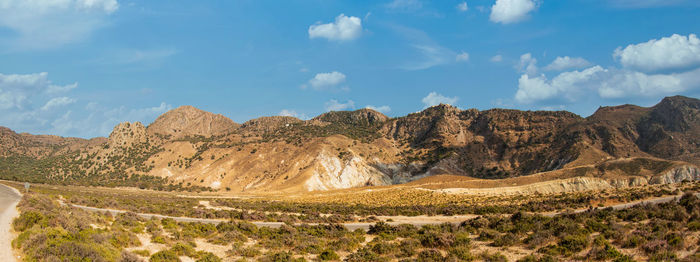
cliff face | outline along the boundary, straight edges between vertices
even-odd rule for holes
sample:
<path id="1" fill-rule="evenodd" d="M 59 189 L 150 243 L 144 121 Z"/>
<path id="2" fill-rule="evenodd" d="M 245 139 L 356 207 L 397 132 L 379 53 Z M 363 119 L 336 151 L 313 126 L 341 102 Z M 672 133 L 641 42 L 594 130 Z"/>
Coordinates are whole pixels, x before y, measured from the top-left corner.
<path id="1" fill-rule="evenodd" d="M 698 164 L 700 160 L 700 100 L 684 97 L 670 97 L 649 108 L 627 105 L 601 108 L 587 119 L 565 111 L 526 111 L 499 109 L 481 111 L 474 109 L 463 110 L 449 105 L 439 105 L 403 117 L 391 118 L 372 110 L 329 112 L 307 121 L 291 117 L 261 117 L 239 125 L 224 117 L 187 106 L 168 111 L 147 127 L 139 123 L 124 123 L 117 125 L 108 140 L 87 140 L 18 134 L 0 127 L 1 159 L 11 154 L 38 158 L 51 155 L 65 157 L 49 171 L 58 174 L 63 170 L 70 170 L 61 179 L 68 179 L 75 172 L 101 179 L 108 177 L 117 181 L 142 175 L 162 177 L 176 184 L 205 186 L 233 191 L 304 191 L 404 183 L 431 176 L 445 174 L 491 179 L 515 178 L 536 173 L 569 170 L 581 179 L 575 188 L 591 177 L 601 178 L 611 185 L 643 183 L 664 183 L 686 179 L 697 179 L 697 169 L 673 169 L 680 163 Z M 45 163 L 28 170 L 40 176 Z M 670 174 L 663 178 L 654 178 L 658 174 Z"/>

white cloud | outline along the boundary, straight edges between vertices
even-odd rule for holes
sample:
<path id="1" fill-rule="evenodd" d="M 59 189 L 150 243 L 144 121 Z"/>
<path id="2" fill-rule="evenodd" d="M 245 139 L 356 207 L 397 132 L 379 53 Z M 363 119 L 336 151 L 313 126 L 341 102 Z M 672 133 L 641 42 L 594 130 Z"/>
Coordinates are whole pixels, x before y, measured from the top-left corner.
<path id="1" fill-rule="evenodd" d="M 308 85 L 302 85 L 302 90 L 310 86 L 316 90 L 327 90 L 335 88 L 346 81 L 346 75 L 336 71 L 326 73 L 320 73 L 316 74 L 313 78 L 308 81 Z M 348 88 L 342 88 L 346 90 Z"/>
<path id="2" fill-rule="evenodd" d="M 673 34 L 672 36 L 659 39 L 653 39 L 644 43 L 628 45 L 624 49 L 618 46 L 613 55 L 624 67 L 647 72 L 662 70 L 679 69 L 700 66 L 700 40 L 694 33 L 687 36 Z"/>
<path id="3" fill-rule="evenodd" d="M 352 40 L 358 38 L 362 32 L 362 24 L 360 18 L 352 16 L 346 16 L 341 14 L 335 18 L 335 22 L 324 24 L 319 24 L 311 25 L 308 30 L 309 38 L 313 39 L 316 38 L 325 38 L 329 40 L 342 41 Z"/>
<path id="4" fill-rule="evenodd" d="M 537 73 L 538 71 L 537 63 L 537 59 L 533 57 L 532 57 L 531 53 L 528 53 L 521 55 L 519 63 L 516 68 L 521 72 L 525 72 L 529 75 L 533 75 Z"/>
<path id="5" fill-rule="evenodd" d="M 41 110 L 46 111 L 59 107 L 71 104 L 76 102 L 76 99 L 71 98 L 67 97 L 55 97 L 48 101 L 41 109 Z"/>
<path id="6" fill-rule="evenodd" d="M 465 62 L 469 60 L 469 53 L 463 51 L 455 56 L 455 61 L 460 62 Z"/>
<path id="7" fill-rule="evenodd" d="M 582 84 L 586 83 L 590 83 L 593 79 L 597 79 L 597 73 L 605 71 L 602 67 L 596 66 L 580 71 L 564 72 L 554 78 L 550 81 L 543 75 L 532 77 L 527 74 L 523 74 L 520 78 L 518 88 L 515 97 L 516 101 L 523 103 L 533 103 L 539 101 L 552 99 L 556 97 L 563 96 L 570 100 L 576 99 L 575 91 L 579 90 Z"/>
<path id="8" fill-rule="evenodd" d="M 529 17 L 529 13 L 537 8 L 537 4 L 532 0 L 496 0 L 495 4 L 491 7 L 490 21 L 498 23 L 507 24 L 519 22 L 524 20 Z"/>
<path id="9" fill-rule="evenodd" d="M 550 64 L 543 68 L 548 71 L 560 71 L 575 68 L 575 69 L 588 67 L 592 64 L 583 58 L 577 57 L 573 57 L 566 56 L 562 57 L 558 57 Z"/>
<path id="10" fill-rule="evenodd" d="M 73 83 L 75 84 L 64 85 L 66 86 L 53 85 L 49 85 L 48 89 L 45 91 L 50 94 L 59 93 L 69 92 L 69 91 L 74 89 L 77 88 L 78 84 L 79 83 Z"/>
<path id="11" fill-rule="evenodd" d="M 62 87 L 53 85 L 48 79 L 48 75 L 45 71 L 41 73 L 27 74 L 12 74 L 8 75 L 0 74 L 0 109 L 25 109 L 31 106 L 31 97 L 35 97 L 45 93 L 53 93 L 52 90 L 65 89 L 73 89 L 72 85 Z"/>
<path id="12" fill-rule="evenodd" d="M 342 103 L 337 100 L 333 99 L 332 99 L 325 103 L 325 107 L 326 111 L 340 111 L 345 110 L 354 109 L 354 101 L 350 100 L 349 99 L 346 103 Z"/>
<path id="13" fill-rule="evenodd" d="M 592 96 L 605 99 L 636 97 L 653 97 L 669 95 L 674 95 L 691 90 L 700 88 L 700 69 L 690 71 L 682 73 L 662 74 L 650 74 L 622 69 L 610 68 L 606 69 L 600 66 L 594 66 L 581 71 L 564 72 L 549 80 L 543 75 L 532 77 L 525 74 L 521 76 L 515 98 L 519 103 L 528 104 L 545 101 L 563 99 L 569 102 L 574 102 L 588 98 Z"/>
<path id="14" fill-rule="evenodd" d="M 456 7 L 457 10 L 461 12 L 464 12 L 468 11 L 468 6 L 467 2 L 461 2 L 463 3 L 459 3 Z"/>
<path id="15" fill-rule="evenodd" d="M 458 101 L 458 97 L 447 97 L 442 95 L 435 92 L 432 92 L 422 99 L 422 103 L 424 104 L 425 108 L 441 104 L 448 104 L 453 105 Z"/>
<path id="16" fill-rule="evenodd" d="M 146 124 L 154 119 L 159 115 L 173 107 L 162 102 L 159 106 L 133 109 L 124 107 L 113 108 L 107 107 L 101 107 L 99 103 L 92 101 L 78 105 L 78 99 L 71 96 L 70 92 L 78 87 L 77 83 L 62 86 L 53 84 L 48 77 L 48 72 L 31 74 L 0 74 L 0 126 L 6 126 L 20 132 L 28 132 L 42 134 L 51 134 L 65 136 L 91 137 L 108 135 L 116 124 L 123 121 L 141 121 Z"/>
<path id="17" fill-rule="evenodd" d="M 21 51 L 54 48 L 67 44 L 79 42 L 87 38 L 94 31 L 106 25 L 105 18 L 120 8 L 117 0 L 53 0 L 49 1 L 33 0 L 1 0 L 0 5 L 0 26 L 15 32 L 14 36 L 0 41 L 0 45 L 12 51 Z"/>
<path id="18" fill-rule="evenodd" d="M 502 61 L 503 60 L 503 56 L 501 55 L 496 55 L 490 58 L 491 63 L 492 62 L 497 63 Z"/>
<path id="19" fill-rule="evenodd" d="M 391 111 L 391 109 L 390 107 L 386 105 L 382 106 L 377 106 L 367 105 L 365 108 L 369 109 L 374 110 L 381 113 L 387 113 Z"/>
<path id="20" fill-rule="evenodd" d="M 454 52 L 444 47 L 434 44 L 427 45 L 413 45 L 414 48 L 419 51 L 419 52 L 423 58 L 422 60 L 408 63 L 401 66 L 402 69 L 407 70 L 422 70 L 430 68 L 435 66 L 442 65 L 449 63 L 453 61 L 453 57 L 457 57 Z"/>
<path id="21" fill-rule="evenodd" d="M 558 104 L 562 102 L 595 101 L 603 99 L 657 99 L 662 96 L 675 95 L 700 91 L 700 60 L 698 60 L 700 40 L 692 34 L 687 37 L 675 35 L 659 39 L 653 39 L 647 42 L 616 49 L 613 54 L 623 67 L 610 66 L 606 68 L 596 65 L 580 71 L 571 71 L 559 73 L 550 79 L 545 75 L 535 75 L 536 70 L 528 70 L 532 57 L 527 54 L 522 56 L 519 68 L 525 73 L 520 78 L 514 100 L 522 104 Z M 575 58 L 558 58 L 549 67 L 551 69 L 568 67 L 572 64 L 579 66 L 589 62 L 584 60 L 574 63 Z M 557 60 L 563 61 L 557 64 Z"/>
<path id="22" fill-rule="evenodd" d="M 393 0 L 393 1 L 385 5 L 385 7 L 391 11 L 402 12 L 412 12 L 421 9 L 423 5 L 421 1 L 419 0 Z"/>
<path id="23" fill-rule="evenodd" d="M 308 120 L 309 118 L 307 115 L 298 113 L 297 112 L 293 110 L 284 109 L 280 111 L 278 115 L 281 116 L 285 116 L 298 118 L 304 120 Z"/>
<path id="24" fill-rule="evenodd" d="M 400 69 L 413 71 L 414 70 L 422 70 L 437 66 L 455 62 L 455 58 L 457 53 L 441 45 L 433 40 L 428 34 L 423 31 L 413 28 L 395 25 L 389 27 L 406 39 L 406 42 L 410 43 L 410 47 L 414 48 L 417 52 L 417 54 L 411 54 L 412 61 L 406 62 L 399 66 Z M 413 57 L 418 57 L 418 59 L 413 59 Z"/>

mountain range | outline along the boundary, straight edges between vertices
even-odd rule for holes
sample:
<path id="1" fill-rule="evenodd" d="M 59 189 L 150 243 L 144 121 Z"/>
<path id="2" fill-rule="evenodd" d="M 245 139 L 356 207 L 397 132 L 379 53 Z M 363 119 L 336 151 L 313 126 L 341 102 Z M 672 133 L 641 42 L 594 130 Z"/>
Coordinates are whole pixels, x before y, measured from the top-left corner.
<path id="1" fill-rule="evenodd" d="M 137 186 L 143 188 L 212 190 L 238 192 L 300 192 L 398 184 L 431 180 L 447 175 L 484 180 L 497 184 L 508 179 L 543 174 L 572 177 L 603 177 L 612 179 L 647 178 L 680 169 L 689 170 L 675 179 L 700 179 L 700 100 L 681 96 L 665 98 L 653 107 L 626 105 L 599 108 L 593 115 L 585 118 L 566 111 L 525 111 L 505 109 L 465 110 L 443 104 L 401 117 L 391 118 L 371 109 L 327 112 L 309 120 L 280 116 L 262 117 L 239 124 L 221 115 L 203 111 L 190 106 L 183 106 L 165 113 L 147 126 L 137 122 L 125 122 L 116 126 L 108 138 L 79 139 L 45 135 L 20 134 L 0 126 L 0 178 L 33 182 L 112 186 Z"/>

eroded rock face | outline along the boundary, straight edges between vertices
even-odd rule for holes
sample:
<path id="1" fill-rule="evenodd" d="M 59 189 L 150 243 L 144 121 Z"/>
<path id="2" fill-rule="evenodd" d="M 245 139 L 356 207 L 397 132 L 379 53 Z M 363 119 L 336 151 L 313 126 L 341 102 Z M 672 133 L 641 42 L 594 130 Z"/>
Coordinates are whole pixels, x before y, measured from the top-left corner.
<path id="1" fill-rule="evenodd" d="M 363 159 L 354 155 L 351 156 L 346 159 L 342 159 L 322 151 L 316 158 L 316 166 L 310 178 L 306 181 L 305 186 L 308 191 L 327 190 L 331 189 L 348 188 L 363 186 L 378 185 L 388 185 L 392 184 L 392 179 L 386 174 L 370 165 Z"/>
<path id="2" fill-rule="evenodd" d="M 650 178 L 649 184 L 665 184 L 678 183 L 686 181 L 695 181 L 700 180 L 700 169 L 694 166 L 687 165 L 685 166 L 677 167 L 651 179 Z"/>
<path id="3" fill-rule="evenodd" d="M 125 148 L 130 147 L 134 145 L 144 143 L 148 141 L 146 133 L 146 129 L 142 123 L 138 122 L 123 122 L 114 127 L 112 132 L 109 137 L 109 144 L 111 148 Z"/>

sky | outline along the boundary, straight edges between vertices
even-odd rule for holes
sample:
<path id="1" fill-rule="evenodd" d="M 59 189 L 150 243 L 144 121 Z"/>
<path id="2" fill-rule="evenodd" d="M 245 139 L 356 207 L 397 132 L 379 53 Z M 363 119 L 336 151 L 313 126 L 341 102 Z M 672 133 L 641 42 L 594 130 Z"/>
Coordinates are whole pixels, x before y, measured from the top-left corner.
<path id="1" fill-rule="evenodd" d="M 286 115 L 307 119 L 328 111 L 372 108 L 394 118 L 445 102 L 463 109 L 511 108 L 525 110 L 566 110 L 587 117 L 601 106 L 625 104 L 652 106 L 666 96 L 681 95 L 700 98 L 700 1 L 694 0 L 387 0 L 376 1 L 294 0 L 193 1 L 179 0 L 0 0 L 0 124 L 19 132 L 79 137 L 107 136 L 118 122 L 130 121 L 152 122 L 158 115 L 184 104 L 224 115 L 239 123 L 262 116 Z"/>

